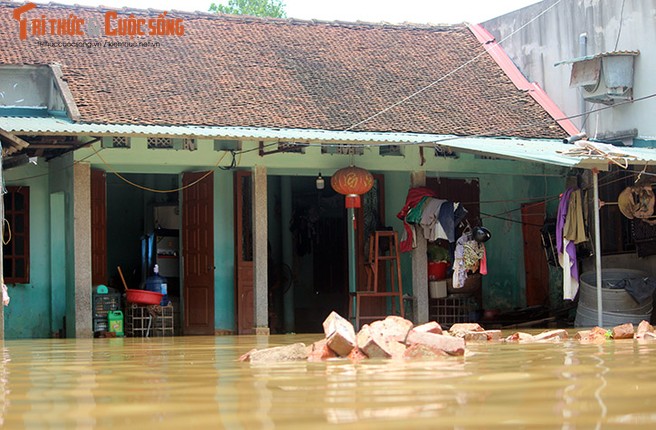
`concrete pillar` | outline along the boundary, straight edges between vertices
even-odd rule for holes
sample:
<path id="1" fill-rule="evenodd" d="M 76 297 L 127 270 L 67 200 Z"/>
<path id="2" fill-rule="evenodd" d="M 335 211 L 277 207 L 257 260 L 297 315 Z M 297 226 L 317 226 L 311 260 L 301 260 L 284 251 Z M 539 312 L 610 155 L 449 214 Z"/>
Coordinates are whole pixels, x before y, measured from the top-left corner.
<path id="1" fill-rule="evenodd" d="M 75 338 L 88 338 L 93 337 L 91 299 L 92 289 L 91 268 L 91 186 L 90 165 L 85 163 L 76 163 L 73 167 L 74 171 L 73 186 L 73 208 L 74 214 L 73 227 L 74 245 L 75 325 Z"/>
<path id="2" fill-rule="evenodd" d="M 268 241 L 267 200 L 267 171 L 265 166 L 259 166 L 257 165 L 253 167 L 252 178 L 253 188 L 252 203 L 253 241 L 254 253 L 253 257 L 254 261 L 254 314 L 255 330 L 256 334 L 269 334 L 268 311 L 268 251 L 267 247 Z"/>
<path id="3" fill-rule="evenodd" d="M 417 236 L 416 239 L 417 246 L 412 251 L 412 281 L 414 300 L 414 319 L 416 324 L 422 324 L 429 321 L 429 309 L 427 263 L 427 245 L 426 240 L 423 236 L 422 228 L 416 229 Z M 426 174 L 422 171 L 411 173 L 411 187 L 425 186 L 426 182 Z"/>
<path id="4" fill-rule="evenodd" d="M 289 227 L 292 214 L 292 198 L 291 177 L 285 176 L 281 178 L 281 194 L 282 250 L 282 261 L 291 268 L 293 274 L 293 239 Z M 286 333 L 293 332 L 295 327 L 294 291 L 293 278 L 290 287 L 284 294 L 283 299 L 284 330 Z"/>
<path id="5" fill-rule="evenodd" d="M 50 257 L 51 307 L 51 332 L 58 332 L 60 327 L 64 329 L 62 317 L 66 314 L 66 297 L 67 283 L 66 274 L 69 255 L 66 251 L 66 201 L 64 191 L 50 193 Z"/>
<path id="6" fill-rule="evenodd" d="M 4 340 L 4 306 L 1 302 L 1 292 L 0 294 L 0 340 Z M 2 246 L 0 246 L 0 283 L 4 284 L 3 250 Z M 0 215 L 4 220 L 4 199 L 2 195 L 0 195 Z M 2 167 L 2 158 L 0 155 L 0 188 L 4 182 Z M 4 221 L 0 230 L 2 239 L 4 240 Z M 1 144 L 0 146 L 0 152 L 1 150 Z"/>

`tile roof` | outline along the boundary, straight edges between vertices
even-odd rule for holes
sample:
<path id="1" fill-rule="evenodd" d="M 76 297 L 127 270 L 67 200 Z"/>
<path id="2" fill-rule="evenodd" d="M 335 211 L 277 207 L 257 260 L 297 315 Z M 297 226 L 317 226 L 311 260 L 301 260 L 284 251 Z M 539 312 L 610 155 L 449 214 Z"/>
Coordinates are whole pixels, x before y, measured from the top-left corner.
<path id="1" fill-rule="evenodd" d="M 167 16 L 183 18 L 184 36 L 146 36 L 134 37 L 31 35 L 24 41 L 18 38 L 18 22 L 11 17 L 17 3 L 0 2 L 0 64 L 59 64 L 78 108 L 81 122 L 116 124 L 192 125 L 346 130 L 436 81 L 440 81 L 416 96 L 355 127 L 355 131 L 409 132 L 438 134 L 560 138 L 566 134 L 548 114 L 524 91 L 519 90 L 492 59 L 473 35 L 465 26 L 422 26 L 306 21 L 206 14 L 171 11 Z M 25 14 L 28 19 L 41 17 L 66 19 L 72 12 L 87 21 L 102 21 L 107 9 L 49 4 Z M 46 42 L 159 42 L 159 47 L 53 47 L 40 44 Z M 156 18 L 160 11 L 118 9 L 119 17 L 150 15 Z M 474 61 L 448 74 L 477 56 Z"/>

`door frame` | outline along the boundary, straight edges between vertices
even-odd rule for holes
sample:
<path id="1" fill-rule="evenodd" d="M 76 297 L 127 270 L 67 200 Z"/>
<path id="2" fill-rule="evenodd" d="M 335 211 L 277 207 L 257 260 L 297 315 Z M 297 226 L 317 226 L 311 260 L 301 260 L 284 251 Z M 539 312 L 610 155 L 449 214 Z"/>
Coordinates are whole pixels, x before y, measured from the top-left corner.
<path id="1" fill-rule="evenodd" d="M 234 172 L 233 194 L 234 198 L 234 247 L 235 251 L 234 260 L 235 298 L 235 320 L 238 334 L 255 334 L 255 319 L 254 286 L 254 272 L 252 228 L 252 193 L 253 187 L 252 172 L 248 170 L 239 170 Z M 243 235 L 245 230 L 243 220 L 244 208 L 251 214 L 248 221 L 248 228 L 251 232 L 251 260 L 244 260 L 244 252 L 250 252 L 244 249 L 244 240 Z M 250 178 L 250 202 L 243 202 L 243 178 Z"/>
<path id="2" fill-rule="evenodd" d="M 549 293 L 549 269 L 542 244 L 541 233 L 541 223 L 543 223 L 546 215 L 546 207 L 545 202 L 529 202 L 521 205 L 522 230 L 523 253 L 524 261 L 526 306 L 548 305 L 550 300 Z"/>

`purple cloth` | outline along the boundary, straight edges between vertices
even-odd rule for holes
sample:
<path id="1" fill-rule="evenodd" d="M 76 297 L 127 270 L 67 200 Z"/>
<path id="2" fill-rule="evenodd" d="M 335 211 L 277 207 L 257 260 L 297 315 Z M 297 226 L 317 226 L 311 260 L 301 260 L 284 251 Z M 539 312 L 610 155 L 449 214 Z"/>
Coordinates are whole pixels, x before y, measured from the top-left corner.
<path id="1" fill-rule="evenodd" d="M 567 217 L 569 202 L 571 194 L 574 190 L 573 188 L 568 188 L 563 194 L 559 203 L 556 224 L 556 233 L 557 251 L 560 255 L 563 251 L 563 231 Z M 572 265 L 570 271 L 572 278 L 578 279 L 578 267 L 576 255 L 576 247 L 574 242 L 570 240 L 565 250 L 569 256 Z"/>

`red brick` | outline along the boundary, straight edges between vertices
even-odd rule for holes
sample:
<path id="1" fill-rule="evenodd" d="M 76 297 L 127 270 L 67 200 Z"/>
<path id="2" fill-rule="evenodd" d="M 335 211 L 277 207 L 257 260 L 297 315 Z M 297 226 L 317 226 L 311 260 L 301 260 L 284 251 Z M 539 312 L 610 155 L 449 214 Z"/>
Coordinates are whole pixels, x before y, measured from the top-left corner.
<path id="1" fill-rule="evenodd" d="M 311 349 L 308 357 L 308 361 L 323 361 L 327 359 L 337 357 L 337 354 L 333 350 L 329 348 L 327 343 L 327 339 L 323 339 L 316 342 L 311 345 Z"/>
<path id="2" fill-rule="evenodd" d="M 526 343 L 535 342 L 535 337 L 532 335 L 527 333 L 521 332 L 517 332 L 505 338 L 506 343 L 507 342 L 517 342 Z"/>
<path id="3" fill-rule="evenodd" d="M 406 349 L 403 356 L 405 359 L 409 359 L 413 360 L 417 359 L 422 360 L 429 360 L 438 359 L 449 355 L 445 351 L 427 346 L 422 344 L 414 344 Z"/>
<path id="4" fill-rule="evenodd" d="M 438 334 L 443 334 L 443 332 L 442 328 L 439 323 L 435 322 L 436 321 L 432 321 L 415 327 L 413 329 L 417 331 Z"/>
<path id="5" fill-rule="evenodd" d="M 378 332 L 373 331 L 370 326 L 365 324 L 357 335 L 357 345 L 362 352 L 370 358 L 396 358 L 402 356 L 405 346 L 397 341 L 392 337 L 384 337 Z"/>
<path id="6" fill-rule="evenodd" d="M 501 337 L 501 331 L 499 330 L 487 330 L 483 332 L 486 333 L 488 338 L 488 341 L 500 341 Z"/>
<path id="7" fill-rule="evenodd" d="M 615 326 L 612 330 L 612 339 L 633 339 L 635 335 L 634 327 L 632 323 L 627 323 L 621 325 Z"/>
<path id="8" fill-rule="evenodd" d="M 637 329 L 636 336 L 638 338 L 644 338 L 646 333 L 653 333 L 655 330 L 653 326 L 648 322 L 644 320 L 639 323 L 639 325 Z"/>
<path id="9" fill-rule="evenodd" d="M 500 330 L 488 330 L 484 331 L 470 331 L 465 333 L 464 338 L 466 342 L 477 342 L 498 341 L 500 340 L 501 332 Z"/>
<path id="10" fill-rule="evenodd" d="M 545 340 L 554 341 L 560 341 L 568 339 L 568 334 L 566 330 L 562 329 L 557 329 L 555 330 L 551 330 L 542 332 L 534 336 L 536 341 L 547 341 Z"/>
<path id="11" fill-rule="evenodd" d="M 449 333 L 454 336 L 464 337 L 466 333 L 471 332 L 485 331 L 478 323 L 458 323 L 452 325 L 449 330 Z"/>
<path id="12" fill-rule="evenodd" d="M 400 342 L 405 342 L 408 333 L 413 327 L 413 322 L 398 316 L 389 316 L 382 320 L 373 322 L 369 325 L 373 336 L 378 337 L 390 338 Z"/>
<path id="13" fill-rule="evenodd" d="M 406 342 L 408 346 L 419 344 L 427 346 L 427 347 L 439 349 L 451 355 L 463 355 L 465 348 L 465 342 L 463 338 L 447 335 L 430 333 L 411 330 L 408 335 Z"/>
<path id="14" fill-rule="evenodd" d="M 247 361 L 259 363 L 270 363 L 290 361 L 306 360 L 308 356 L 308 348 L 302 343 L 296 343 L 294 344 L 274 347 L 257 350 L 252 350 L 248 353 L 243 355 L 244 359 L 240 358 L 241 361 Z"/>
<path id="15" fill-rule="evenodd" d="M 356 363 L 368 358 L 358 347 L 354 347 L 347 357 L 349 360 Z"/>
<path id="16" fill-rule="evenodd" d="M 347 356 L 356 345 L 356 338 L 355 331 L 351 323 L 333 311 L 323 322 L 323 326 L 329 348 L 331 349 L 340 356 Z"/>
<path id="17" fill-rule="evenodd" d="M 606 342 L 606 331 L 598 327 L 596 329 L 579 331 L 574 338 L 582 343 L 602 344 Z"/>

